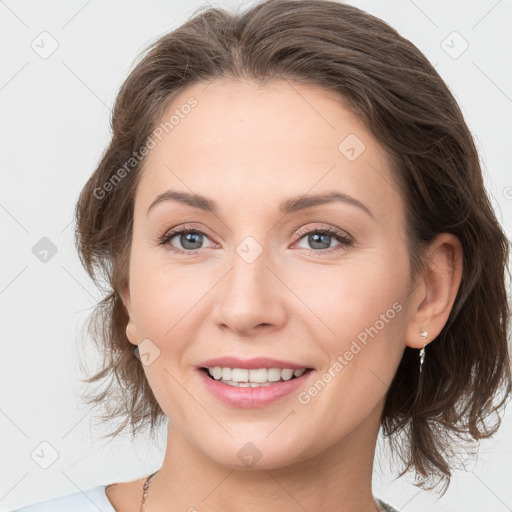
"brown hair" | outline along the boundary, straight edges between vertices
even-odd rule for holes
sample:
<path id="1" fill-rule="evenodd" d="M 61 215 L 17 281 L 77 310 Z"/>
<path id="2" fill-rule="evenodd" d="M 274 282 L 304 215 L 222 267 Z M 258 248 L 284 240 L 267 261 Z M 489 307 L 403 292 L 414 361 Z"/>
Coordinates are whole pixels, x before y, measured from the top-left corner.
<path id="1" fill-rule="evenodd" d="M 107 296 L 95 307 L 87 328 L 104 356 L 103 368 L 85 382 L 107 379 L 106 389 L 90 397 L 88 402 L 106 407 L 105 419 L 120 418 L 124 421 L 111 438 L 131 424 L 132 436 L 148 422 L 152 431 L 165 416 L 148 385 L 142 366 L 125 334 L 128 317 L 119 293 L 127 284 L 135 189 L 144 160 L 131 160 L 155 129 L 173 97 L 188 86 L 222 77 L 260 82 L 283 79 L 326 88 L 358 115 L 386 151 L 405 206 L 412 277 L 418 277 L 425 268 L 424 248 L 438 233 L 449 232 L 460 238 L 464 256 L 462 280 L 449 319 L 436 340 L 429 346 L 419 391 L 418 351 L 407 347 L 387 395 L 381 421 L 383 432 L 405 466 L 400 476 L 412 468 L 420 478 L 419 486 L 431 489 L 443 481 L 448 488 L 455 455 L 449 451 L 464 442 L 491 436 L 500 426 L 499 412 L 512 390 L 507 335 L 509 316 L 505 278 L 509 244 L 495 216 L 485 190 L 477 151 L 460 109 L 441 77 L 421 52 L 386 23 L 358 8 L 329 0 L 267 0 L 235 15 L 217 8 L 200 8 L 188 22 L 154 42 L 120 88 L 112 116 L 112 140 L 82 191 L 76 207 L 76 242 L 82 263 L 97 285 L 105 278 Z M 485 423 L 492 415 L 497 420 L 492 427 Z"/>

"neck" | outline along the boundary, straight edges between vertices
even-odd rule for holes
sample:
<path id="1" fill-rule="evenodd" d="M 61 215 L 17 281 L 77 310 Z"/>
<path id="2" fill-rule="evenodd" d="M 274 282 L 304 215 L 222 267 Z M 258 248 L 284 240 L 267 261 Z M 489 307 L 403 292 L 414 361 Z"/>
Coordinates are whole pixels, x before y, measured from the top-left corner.
<path id="1" fill-rule="evenodd" d="M 280 463 L 274 468 L 256 469 L 264 462 L 264 458 L 247 471 L 220 465 L 199 450 L 169 424 L 165 457 L 162 466 L 151 484 L 147 500 L 147 510 L 151 512 L 201 510 L 232 512 L 240 510 L 241 504 L 244 512 L 262 511 L 279 512 L 283 510 L 319 510 L 345 512 L 356 510 L 364 512 L 374 512 L 378 510 L 372 491 L 372 471 L 382 403 L 367 418 L 336 444 L 313 456 L 284 466 Z"/>

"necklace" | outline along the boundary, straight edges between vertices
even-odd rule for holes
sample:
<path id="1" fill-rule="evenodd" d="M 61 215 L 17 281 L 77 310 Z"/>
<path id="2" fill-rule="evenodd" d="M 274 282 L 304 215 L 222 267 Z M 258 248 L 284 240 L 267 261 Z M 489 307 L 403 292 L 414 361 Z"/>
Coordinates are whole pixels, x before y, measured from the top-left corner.
<path id="1" fill-rule="evenodd" d="M 147 477 L 144 484 L 143 489 L 142 501 L 141 503 L 140 512 L 146 512 L 146 501 L 148 493 L 149 488 L 151 484 L 151 483 L 158 472 L 158 470 L 152 474 Z"/>

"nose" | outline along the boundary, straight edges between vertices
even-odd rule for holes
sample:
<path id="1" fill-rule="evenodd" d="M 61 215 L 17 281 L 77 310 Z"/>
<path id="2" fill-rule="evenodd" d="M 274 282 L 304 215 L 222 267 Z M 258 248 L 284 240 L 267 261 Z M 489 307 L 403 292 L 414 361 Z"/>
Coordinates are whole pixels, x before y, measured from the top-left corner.
<path id="1" fill-rule="evenodd" d="M 276 275 L 276 268 L 268 268 L 273 266 L 268 255 L 268 250 L 264 249 L 262 253 L 252 262 L 241 256 L 235 251 L 231 263 L 231 269 L 216 288 L 213 313 L 213 319 L 221 329 L 230 330 L 240 336 L 250 336 L 264 331 L 268 333 L 282 328 L 286 321 L 286 288 Z"/>

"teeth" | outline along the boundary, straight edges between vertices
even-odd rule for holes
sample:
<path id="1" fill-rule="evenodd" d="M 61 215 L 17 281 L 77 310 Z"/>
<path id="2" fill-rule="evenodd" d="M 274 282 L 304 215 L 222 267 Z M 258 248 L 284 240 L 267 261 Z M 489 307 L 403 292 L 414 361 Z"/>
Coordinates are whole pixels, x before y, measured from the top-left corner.
<path id="1" fill-rule="evenodd" d="M 293 370 L 293 369 L 266 368 L 256 369 L 250 369 L 218 367 L 208 368 L 209 374 L 216 380 L 222 380 L 224 383 L 232 385 L 239 385 L 242 387 L 258 387 L 261 385 L 267 385 L 272 382 L 285 381 L 290 380 L 293 376 L 300 377 L 306 370 L 305 368 Z"/>
<path id="2" fill-rule="evenodd" d="M 290 380 L 293 376 L 293 370 L 291 369 L 283 369 L 281 372 L 281 378 L 285 380 Z"/>
<path id="3" fill-rule="evenodd" d="M 242 382 L 247 383 L 249 380 L 249 371 L 248 369 L 244 369 L 234 368 L 236 369 L 231 369 L 231 378 L 226 380 L 231 380 L 237 382 Z M 255 381 L 251 379 L 252 382 L 257 382 Z"/>
<path id="4" fill-rule="evenodd" d="M 271 385 L 271 383 L 270 382 L 262 383 L 242 382 L 238 383 L 233 381 L 222 381 L 223 383 L 231 386 L 240 387 L 263 387 Z"/>
<path id="5" fill-rule="evenodd" d="M 264 383 L 268 381 L 267 375 L 268 375 L 267 369 L 261 368 L 263 369 L 250 369 L 249 372 L 249 380 L 250 382 L 259 383 Z M 232 376 L 232 380 L 236 380 L 233 378 Z"/>
<path id="6" fill-rule="evenodd" d="M 221 378 L 222 374 L 222 368 L 218 367 L 213 367 L 215 368 L 209 368 L 209 372 L 212 377 L 216 380 L 218 380 Z"/>
<path id="7" fill-rule="evenodd" d="M 267 370 L 267 380 L 271 382 L 276 382 L 280 380 L 281 380 L 281 370 L 277 368 L 272 368 Z"/>

